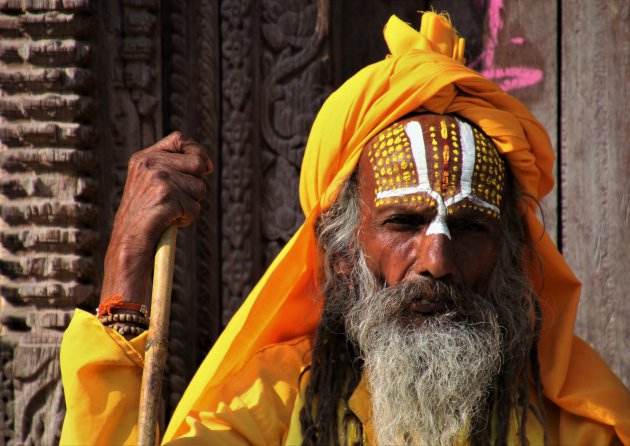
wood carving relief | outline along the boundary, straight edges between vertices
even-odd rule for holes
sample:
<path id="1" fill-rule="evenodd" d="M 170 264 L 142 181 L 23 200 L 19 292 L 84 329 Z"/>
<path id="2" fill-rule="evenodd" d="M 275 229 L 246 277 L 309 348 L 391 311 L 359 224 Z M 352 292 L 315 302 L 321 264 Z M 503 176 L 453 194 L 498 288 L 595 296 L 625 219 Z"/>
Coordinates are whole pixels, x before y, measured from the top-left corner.
<path id="1" fill-rule="evenodd" d="M 221 330 L 219 305 L 212 303 L 220 300 L 220 272 L 219 263 L 220 253 L 216 248 L 219 243 L 219 233 L 218 174 L 207 180 L 208 196 L 198 219 L 193 225 L 179 231 L 178 236 L 169 334 L 170 350 L 167 375 L 165 381 L 167 400 L 166 414 L 168 417 L 176 406 L 195 371 Z M 212 159 L 218 161 L 219 110 L 218 3 L 210 0 L 198 2 L 171 2 L 163 12 L 167 18 L 165 34 L 171 38 L 164 43 L 163 56 L 168 95 L 164 108 L 168 121 L 167 132 L 178 130 L 187 136 L 193 137 L 207 148 Z"/>
<path id="2" fill-rule="evenodd" d="M 59 443 L 61 428 L 65 411 L 65 404 L 58 361 L 60 344 L 63 331 L 70 321 L 73 311 L 47 310 L 29 313 L 28 324 L 33 330 L 22 338 L 15 354 L 14 363 L 14 388 L 17 396 L 14 405 L 14 437 L 9 444 L 34 444 L 51 445 Z"/>
<path id="3" fill-rule="evenodd" d="M 287 2 L 276 0 L 263 0 L 262 5 L 262 17 L 261 24 L 263 48 L 261 65 L 262 85 L 260 90 L 261 128 L 264 139 L 262 146 L 262 190 L 261 229 L 264 242 L 264 268 L 270 263 L 303 221 L 298 195 L 299 172 L 309 131 L 316 114 L 324 100 L 331 93 L 332 71 L 329 49 L 327 43 L 329 20 L 329 0 L 303 0 Z"/>
<path id="4" fill-rule="evenodd" d="M 221 5 L 221 61 L 222 83 L 221 171 L 222 251 L 223 322 L 226 323 L 245 297 L 253 285 L 252 210 L 252 180 L 253 175 L 252 162 L 254 138 L 254 110 L 252 100 L 255 70 L 253 44 L 254 29 L 253 0 L 222 0 Z"/>
<path id="5" fill-rule="evenodd" d="M 93 46 L 89 32 L 93 19 L 88 0 L 63 1 L 0 1 L 0 319 L 2 362 L 2 444 L 54 444 L 58 442 L 64 408 L 59 371 L 58 354 L 62 331 L 69 321 L 69 313 L 54 308 L 70 308 L 93 301 L 95 286 L 94 252 L 98 237 L 95 227 L 97 212 L 95 201 L 98 185 L 92 176 L 95 166 L 93 112 L 94 108 L 92 64 Z"/>

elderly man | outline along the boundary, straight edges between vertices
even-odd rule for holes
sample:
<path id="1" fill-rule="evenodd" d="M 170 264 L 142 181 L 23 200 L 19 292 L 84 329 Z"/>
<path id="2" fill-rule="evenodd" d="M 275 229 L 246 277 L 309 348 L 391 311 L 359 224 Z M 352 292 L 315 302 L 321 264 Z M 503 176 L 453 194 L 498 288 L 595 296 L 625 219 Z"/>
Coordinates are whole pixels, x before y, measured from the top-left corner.
<path id="1" fill-rule="evenodd" d="M 306 219 L 232 320 L 191 383 L 169 425 L 163 440 L 177 444 L 454 444 L 591 444 L 630 443 L 630 394 L 594 352 L 572 334 L 580 287 L 534 215 L 536 200 L 551 189 L 553 156 L 547 134 L 523 104 L 462 64 L 463 42 L 443 17 L 425 13 L 419 33 L 392 17 L 384 31 L 392 56 L 359 72 L 327 100 L 314 124 L 305 155 L 299 192 Z M 98 319 L 78 310 L 62 344 L 62 369 L 68 409 L 61 443 L 131 443 L 135 440 L 140 376 L 143 363 L 146 318 L 141 309 L 150 273 L 151 255 L 160 233 L 174 221 L 186 226 L 196 215 L 205 192 L 201 178 L 213 168 L 201 147 L 174 134 L 134 156 L 108 251 Z"/>

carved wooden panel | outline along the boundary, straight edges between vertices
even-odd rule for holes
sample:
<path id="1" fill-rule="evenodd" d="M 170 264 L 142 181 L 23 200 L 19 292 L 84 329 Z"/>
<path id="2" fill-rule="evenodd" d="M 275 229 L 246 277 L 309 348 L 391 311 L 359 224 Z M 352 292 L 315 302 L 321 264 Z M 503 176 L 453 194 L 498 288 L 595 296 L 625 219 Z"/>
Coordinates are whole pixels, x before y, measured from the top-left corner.
<path id="1" fill-rule="evenodd" d="M 0 446 L 6 446 L 13 436 L 14 418 L 14 401 L 13 378 L 13 349 L 10 345 L 0 342 Z"/>
<path id="2" fill-rule="evenodd" d="M 254 40 L 256 36 L 256 14 L 255 2 L 251 0 L 222 0 L 220 13 L 222 50 L 221 55 L 221 85 L 222 89 L 221 136 L 221 163 L 222 261 L 222 282 L 223 322 L 227 322 L 254 284 L 254 263 L 253 230 L 253 184 L 259 177 L 254 175 L 253 162 L 255 138 L 254 84 L 256 73 L 256 54 L 254 50 Z"/>
<path id="3" fill-rule="evenodd" d="M 65 404 L 59 367 L 59 348 L 63 331 L 70 321 L 73 311 L 45 310 L 29 313 L 28 323 L 32 330 L 21 339 L 13 362 L 13 385 L 16 396 L 14 406 L 14 437 L 10 444 L 32 444 L 51 445 L 59 443 L 61 428 L 65 411 Z"/>
<path id="4" fill-rule="evenodd" d="M 178 130 L 188 137 L 193 137 L 207 148 L 216 168 L 215 173 L 208 178 L 208 194 L 201 213 L 196 223 L 179 231 L 178 235 L 169 338 L 170 350 L 165 386 L 167 397 L 166 415 L 168 416 L 176 406 L 189 381 L 222 329 L 220 314 L 221 306 L 219 191 L 220 164 L 219 151 L 219 101 L 220 97 L 219 60 L 219 3 L 211 0 L 195 2 L 168 2 L 163 12 L 165 19 L 164 35 L 169 37 L 164 42 L 163 57 L 165 80 L 165 95 L 164 112 L 167 132 Z"/>
<path id="5" fill-rule="evenodd" d="M 316 114 L 324 100 L 332 90 L 332 71 L 329 40 L 329 0 L 284 2 L 279 0 L 263 0 L 261 15 L 261 85 L 259 89 L 260 127 L 263 136 L 259 150 L 262 183 L 258 203 L 262 203 L 259 216 L 264 246 L 263 264 L 258 266 L 260 275 L 304 220 L 298 197 L 299 172 L 309 131 Z"/>
<path id="6" fill-rule="evenodd" d="M 2 444 L 56 444 L 58 440 L 64 412 L 63 396 L 59 374 L 58 352 L 62 332 L 69 320 L 69 314 L 46 308 L 68 308 L 93 302 L 96 289 L 94 255 L 98 234 L 95 228 L 98 209 L 94 202 L 98 185 L 92 176 L 95 166 L 93 112 L 94 108 L 92 63 L 94 49 L 89 31 L 93 20 L 88 0 L 64 1 L 5 1 L 0 3 L 0 328 L 2 335 Z"/>

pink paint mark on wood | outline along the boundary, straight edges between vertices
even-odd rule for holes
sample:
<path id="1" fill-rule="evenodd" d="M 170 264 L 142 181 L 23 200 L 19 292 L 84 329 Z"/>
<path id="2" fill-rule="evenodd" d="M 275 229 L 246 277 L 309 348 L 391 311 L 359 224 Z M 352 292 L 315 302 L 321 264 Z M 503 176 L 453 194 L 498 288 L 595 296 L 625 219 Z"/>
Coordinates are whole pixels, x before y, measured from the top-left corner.
<path id="1" fill-rule="evenodd" d="M 528 67 L 523 67 L 514 66 L 510 67 L 504 67 L 500 68 L 494 67 L 490 69 L 485 69 L 481 71 L 484 76 L 497 82 L 504 91 L 509 91 L 527 87 L 537 84 L 542 80 L 543 76 L 542 70 Z"/>
<path id="2" fill-rule="evenodd" d="M 505 91 L 510 91 L 534 85 L 540 82 L 543 77 L 543 71 L 533 67 L 521 67 L 517 66 L 501 67 L 495 66 L 495 56 L 496 50 L 499 44 L 499 33 L 503 26 L 503 22 L 501 18 L 501 12 L 504 7 L 503 0 L 487 0 L 487 10 L 488 36 L 482 51 L 479 57 L 471 63 L 472 68 L 480 65 L 484 68 L 480 72 L 486 77 L 497 82 Z M 509 40 L 513 44 L 519 46 L 525 43 L 525 37 L 514 37 Z"/>

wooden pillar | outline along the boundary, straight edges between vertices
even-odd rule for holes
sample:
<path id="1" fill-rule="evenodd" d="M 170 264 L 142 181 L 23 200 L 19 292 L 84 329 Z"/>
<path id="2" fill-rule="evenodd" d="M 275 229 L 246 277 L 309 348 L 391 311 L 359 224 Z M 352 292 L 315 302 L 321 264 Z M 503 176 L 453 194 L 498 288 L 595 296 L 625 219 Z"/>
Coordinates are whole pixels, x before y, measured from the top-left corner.
<path id="1" fill-rule="evenodd" d="M 630 93 L 628 86 L 630 75 L 630 3 L 626 1 L 597 2 L 563 0 L 561 4 L 562 15 L 561 106 L 561 214 L 563 254 L 583 285 L 576 331 L 596 348 L 626 384 L 630 387 L 630 352 L 627 341 L 630 337 L 630 282 L 626 281 L 630 259 L 630 182 L 627 175 L 630 170 Z"/>

